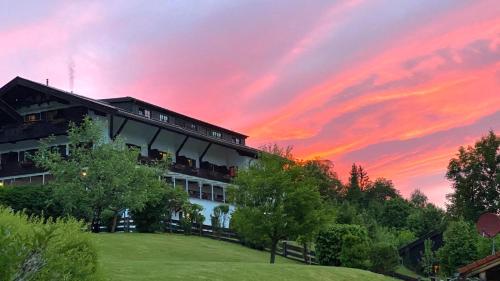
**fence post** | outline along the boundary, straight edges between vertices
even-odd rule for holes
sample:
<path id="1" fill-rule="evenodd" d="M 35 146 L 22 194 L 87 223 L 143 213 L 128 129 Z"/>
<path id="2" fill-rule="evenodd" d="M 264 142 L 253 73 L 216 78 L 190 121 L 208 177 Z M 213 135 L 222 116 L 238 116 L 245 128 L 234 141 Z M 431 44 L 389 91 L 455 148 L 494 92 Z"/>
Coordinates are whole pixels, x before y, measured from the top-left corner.
<path id="1" fill-rule="evenodd" d="M 286 257 L 287 257 L 287 242 L 285 241 L 284 240 L 282 246 L 283 256 Z"/>

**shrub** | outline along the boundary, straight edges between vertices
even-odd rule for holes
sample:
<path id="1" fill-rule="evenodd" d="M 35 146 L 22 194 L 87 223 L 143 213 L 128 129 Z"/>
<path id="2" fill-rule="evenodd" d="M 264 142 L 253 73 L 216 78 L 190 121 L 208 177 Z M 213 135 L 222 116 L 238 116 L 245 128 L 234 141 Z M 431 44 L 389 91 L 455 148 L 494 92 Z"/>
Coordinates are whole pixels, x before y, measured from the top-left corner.
<path id="1" fill-rule="evenodd" d="M 354 225 L 336 224 L 326 230 L 320 231 L 316 240 L 315 250 L 318 261 L 321 265 L 333 265 L 337 266 L 341 265 L 364 268 L 367 264 L 368 235 L 366 230 L 363 226 Z M 364 254 L 364 256 L 357 255 L 357 252 Z"/>
<path id="2" fill-rule="evenodd" d="M 344 235 L 342 239 L 342 243 L 341 250 L 339 256 L 340 264 L 345 267 L 357 268 L 364 269 L 369 269 L 370 265 L 369 255 L 370 251 L 368 240 L 365 235 L 354 235 L 349 233 Z"/>
<path id="3" fill-rule="evenodd" d="M 34 217 L 30 218 L 26 214 L 16 213 L 4 208 L 0 208 L 0 276 L 6 280 L 35 280 L 39 281 L 60 280 L 88 281 L 101 279 L 97 272 L 98 267 L 96 251 L 88 233 L 81 232 L 85 225 L 73 219 L 55 220 L 49 219 L 45 223 L 40 219 Z"/>
<path id="4" fill-rule="evenodd" d="M 39 185 L 31 184 L 33 185 L 13 186 L 7 186 L 0 189 L 0 205 L 4 205 L 9 207 L 16 211 L 23 211 L 29 215 L 44 216 L 45 218 L 52 217 L 59 217 L 62 213 L 62 207 L 53 200 L 53 189 L 48 185 Z"/>
<path id="5" fill-rule="evenodd" d="M 387 242 L 380 242 L 373 245 L 370 252 L 371 267 L 370 269 L 375 272 L 382 273 L 386 273 L 393 272 L 399 264 L 399 256 L 397 250 L 395 246 Z"/>

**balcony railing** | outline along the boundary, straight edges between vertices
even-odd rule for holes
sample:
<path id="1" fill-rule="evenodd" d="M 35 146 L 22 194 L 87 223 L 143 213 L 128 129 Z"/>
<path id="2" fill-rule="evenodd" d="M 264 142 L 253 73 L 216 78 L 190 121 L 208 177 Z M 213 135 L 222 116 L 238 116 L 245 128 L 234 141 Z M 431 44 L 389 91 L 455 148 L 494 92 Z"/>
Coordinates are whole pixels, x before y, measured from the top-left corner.
<path id="1" fill-rule="evenodd" d="M 61 135 L 67 133 L 68 125 L 70 121 L 77 123 L 81 122 L 83 116 L 87 113 L 87 109 L 80 107 L 61 109 L 61 117 L 51 120 L 42 120 L 31 122 L 27 122 L 21 125 L 17 124 L 7 125 L 0 127 L 0 143 L 13 142 L 30 139 L 35 139 L 35 140 L 52 135 Z"/>

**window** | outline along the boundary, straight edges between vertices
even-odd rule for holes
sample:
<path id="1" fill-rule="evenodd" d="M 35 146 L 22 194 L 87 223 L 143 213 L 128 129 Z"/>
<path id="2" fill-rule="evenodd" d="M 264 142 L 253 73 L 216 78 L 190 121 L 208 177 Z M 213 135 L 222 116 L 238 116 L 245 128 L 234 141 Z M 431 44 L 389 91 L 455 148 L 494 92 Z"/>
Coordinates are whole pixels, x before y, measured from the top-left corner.
<path id="1" fill-rule="evenodd" d="M 240 138 L 232 137 L 234 138 L 232 138 L 234 143 L 238 144 L 242 144 L 242 142 Z"/>
<path id="2" fill-rule="evenodd" d="M 139 108 L 139 115 L 141 115 L 147 118 L 151 118 L 151 111 L 147 109 L 141 108 Z"/>
<path id="3" fill-rule="evenodd" d="M 197 125 L 193 123 L 190 123 L 188 128 L 192 130 L 197 130 Z"/>
<path id="4" fill-rule="evenodd" d="M 32 113 L 34 114 L 29 114 L 24 117 L 24 121 L 27 122 L 33 122 L 40 121 L 41 119 L 41 113 Z"/>
<path id="5" fill-rule="evenodd" d="M 211 132 L 211 136 L 214 137 L 218 138 L 222 138 L 222 133 L 218 131 L 212 130 Z"/>
<path id="6" fill-rule="evenodd" d="M 170 116 L 166 115 L 160 113 L 159 118 L 160 121 L 165 122 L 169 122 L 169 117 Z"/>

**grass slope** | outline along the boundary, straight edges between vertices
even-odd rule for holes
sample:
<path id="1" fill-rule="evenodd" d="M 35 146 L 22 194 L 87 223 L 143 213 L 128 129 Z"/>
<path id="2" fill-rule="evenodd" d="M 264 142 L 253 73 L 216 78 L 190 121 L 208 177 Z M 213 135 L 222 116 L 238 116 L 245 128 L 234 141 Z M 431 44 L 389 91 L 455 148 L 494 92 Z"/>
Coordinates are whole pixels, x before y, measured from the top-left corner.
<path id="1" fill-rule="evenodd" d="M 272 265 L 268 264 L 269 253 L 249 249 L 239 245 L 193 236 L 161 234 L 99 234 L 94 236 L 100 250 L 100 259 L 104 273 L 109 279 L 122 281 L 133 280 L 218 280 L 260 281 L 271 280 L 275 281 L 284 280 L 292 281 L 299 280 L 324 280 L 341 281 L 362 280 L 387 281 L 393 279 L 369 272 L 355 269 L 335 267 L 309 266 L 294 262 L 277 256 L 277 264 Z"/>

